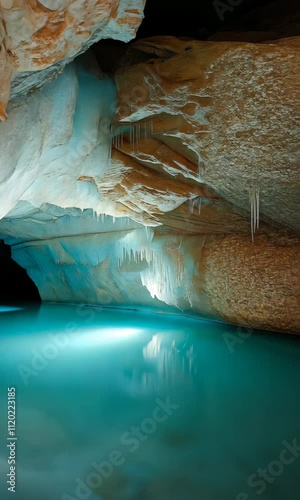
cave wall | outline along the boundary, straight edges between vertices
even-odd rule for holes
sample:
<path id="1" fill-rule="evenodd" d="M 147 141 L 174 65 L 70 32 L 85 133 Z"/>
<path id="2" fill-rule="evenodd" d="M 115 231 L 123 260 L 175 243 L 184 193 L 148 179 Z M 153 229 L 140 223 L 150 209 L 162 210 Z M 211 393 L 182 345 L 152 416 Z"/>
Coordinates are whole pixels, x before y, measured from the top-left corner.
<path id="1" fill-rule="evenodd" d="M 6 108 L 8 100 L 22 94 L 24 95 L 40 87 L 58 75 L 68 63 L 81 53 L 85 52 L 89 47 L 100 39 L 112 39 L 127 42 L 133 38 L 143 18 L 144 0 L 73 0 L 61 1 L 43 0 L 36 2 L 29 0 L 20 1 L 15 0 L 1 2 L 0 9 L 0 121 L 7 118 Z"/>
<path id="2" fill-rule="evenodd" d="M 0 236 L 11 248 L 13 259 L 24 268 L 38 287 L 42 300 L 47 301 L 127 306 L 143 306 L 206 316 L 242 326 L 283 332 L 300 333 L 300 232 L 299 123 L 300 119 L 299 62 L 299 37 L 260 43 L 205 41 L 160 36 L 139 40 L 129 46 L 124 57 L 117 62 L 115 74 L 105 75 L 99 65 L 100 51 L 89 51 L 64 67 L 67 58 L 62 59 L 61 74 L 33 92 L 14 94 L 7 107 L 8 120 L 0 124 Z M 36 78 L 34 74 L 21 76 L 26 90 Z M 136 18 L 130 34 L 139 25 Z"/>

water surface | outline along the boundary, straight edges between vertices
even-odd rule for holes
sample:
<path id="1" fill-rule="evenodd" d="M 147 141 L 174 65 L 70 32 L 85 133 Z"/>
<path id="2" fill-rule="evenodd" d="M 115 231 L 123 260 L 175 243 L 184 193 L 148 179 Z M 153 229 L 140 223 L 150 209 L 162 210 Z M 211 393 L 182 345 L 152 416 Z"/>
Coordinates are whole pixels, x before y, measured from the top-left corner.
<path id="1" fill-rule="evenodd" d="M 35 307 L 21 305 L 0 307 L 0 344 L 1 354 L 0 377 L 0 498 L 22 500 L 251 500 L 299 500 L 300 444 L 300 408 L 299 391 L 300 369 L 300 342 L 296 337 L 237 329 L 223 324 L 186 318 L 181 316 L 132 311 L 49 304 Z M 16 389 L 17 416 L 16 435 L 16 494 L 7 491 L 8 456 L 7 403 L 7 387 Z"/>

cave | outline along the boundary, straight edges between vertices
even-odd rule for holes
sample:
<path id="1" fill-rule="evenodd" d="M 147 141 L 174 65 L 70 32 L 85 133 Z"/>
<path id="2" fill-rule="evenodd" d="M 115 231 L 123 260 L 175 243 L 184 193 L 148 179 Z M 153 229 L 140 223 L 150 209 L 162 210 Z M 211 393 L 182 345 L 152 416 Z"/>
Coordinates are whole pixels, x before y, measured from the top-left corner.
<path id="1" fill-rule="evenodd" d="M 299 0 L 186 0 L 185 4 L 154 0 L 4 0 L 0 2 L 0 338 L 0 399 L 2 404 L 0 463 L 0 499 L 26 500 L 140 500 L 298 500 L 299 471 L 300 281 L 300 9 Z"/>
<path id="2" fill-rule="evenodd" d="M 205 39 L 209 36 L 224 29 L 232 29 L 231 25 L 234 23 L 235 29 L 239 31 L 244 31 L 244 23 L 248 21 L 248 26 L 255 27 L 255 10 L 264 6 L 273 3 L 269 0 L 239 0 L 231 2 L 214 2 L 209 0 L 205 0 L 201 2 L 194 0 L 188 0 L 184 5 L 176 4 L 170 0 L 163 2 L 156 0 L 151 0 L 146 3 L 144 12 L 145 16 L 137 32 L 137 38 L 144 38 L 159 35 Z M 296 4 L 293 0 L 285 4 L 285 9 L 291 8 L 293 13 L 297 12 Z M 265 17 L 264 22 L 268 21 Z"/>
<path id="3" fill-rule="evenodd" d="M 1 303 L 21 302 L 25 301 L 30 302 L 40 302 L 40 298 L 38 290 L 35 284 L 29 277 L 24 268 L 18 265 L 11 257 L 11 250 L 9 246 L 5 244 L 3 240 L 0 240 L 0 262 L 1 288 L 0 297 Z"/>

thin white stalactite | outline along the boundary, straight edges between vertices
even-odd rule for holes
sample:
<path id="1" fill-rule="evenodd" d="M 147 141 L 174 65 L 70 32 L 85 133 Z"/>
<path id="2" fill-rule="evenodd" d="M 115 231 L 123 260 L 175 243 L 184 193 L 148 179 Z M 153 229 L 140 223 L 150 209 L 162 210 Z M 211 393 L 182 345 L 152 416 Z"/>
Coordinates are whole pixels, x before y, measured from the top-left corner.
<path id="1" fill-rule="evenodd" d="M 133 151 L 135 151 L 135 140 L 136 142 L 135 133 L 135 127 L 133 124 L 132 128 L 132 132 L 133 138 L 132 143 L 133 147 Z"/>
<path id="2" fill-rule="evenodd" d="M 111 164 L 112 154 L 112 148 L 114 140 L 113 133 L 113 129 L 111 124 L 109 132 L 109 136 L 108 141 L 109 139 L 108 157 L 108 166 L 109 168 Z"/>
<path id="3" fill-rule="evenodd" d="M 256 208 L 257 216 L 257 229 L 259 229 L 259 212 L 260 208 L 259 203 L 260 205 L 259 194 L 259 190 L 257 190 L 256 194 L 256 198 L 257 210 Z"/>
<path id="4" fill-rule="evenodd" d="M 201 208 L 202 200 L 201 197 L 198 205 L 198 215 L 202 214 L 201 213 Z"/>
<path id="5" fill-rule="evenodd" d="M 198 197 L 193 198 L 188 200 L 188 204 L 189 210 L 191 214 L 194 214 L 195 210 L 197 210 L 199 215 L 201 214 L 202 198 L 198 196 Z"/>
<path id="6" fill-rule="evenodd" d="M 254 242 L 254 237 L 255 231 L 259 229 L 259 218 L 260 204 L 259 189 L 255 187 L 252 187 L 249 192 L 250 211 L 251 213 L 251 234 L 252 242 Z"/>
<path id="7" fill-rule="evenodd" d="M 133 139 L 132 132 L 133 129 L 131 125 L 130 124 L 129 130 L 130 128 L 130 146 L 132 146 Z"/>

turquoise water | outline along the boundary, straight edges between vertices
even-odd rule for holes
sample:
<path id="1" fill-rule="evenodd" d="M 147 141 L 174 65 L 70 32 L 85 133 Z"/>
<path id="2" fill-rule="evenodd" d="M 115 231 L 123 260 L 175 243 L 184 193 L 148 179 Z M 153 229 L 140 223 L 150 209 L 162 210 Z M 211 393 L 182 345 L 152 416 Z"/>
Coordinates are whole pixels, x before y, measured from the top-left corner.
<path id="1" fill-rule="evenodd" d="M 133 311 L 57 305 L 44 305 L 35 308 L 21 305 L 12 307 L 0 306 L 0 344 L 1 354 L 0 377 L 0 499 L 13 498 L 20 500 L 251 500 L 262 499 L 299 500 L 300 444 L 300 406 L 299 391 L 300 369 L 300 347 L 299 338 L 238 329 L 221 324 L 176 316 Z M 16 402 L 16 440 L 7 439 L 7 387 Z M 8 458 L 12 459 L 11 451 L 16 453 L 16 494 L 7 491 Z M 9 449 L 7 443 L 15 442 Z"/>

